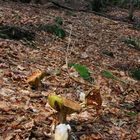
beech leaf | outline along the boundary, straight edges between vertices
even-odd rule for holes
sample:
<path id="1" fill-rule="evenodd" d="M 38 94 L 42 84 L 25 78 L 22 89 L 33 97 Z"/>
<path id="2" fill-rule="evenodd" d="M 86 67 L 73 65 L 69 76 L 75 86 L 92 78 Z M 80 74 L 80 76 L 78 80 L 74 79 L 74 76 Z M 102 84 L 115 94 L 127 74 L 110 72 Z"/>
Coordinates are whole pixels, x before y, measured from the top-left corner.
<path id="1" fill-rule="evenodd" d="M 96 86 L 96 87 L 93 88 L 87 92 L 86 97 L 86 104 L 87 106 L 95 108 L 97 111 L 101 108 L 102 102 L 102 98 L 100 92 L 100 88 Z"/>

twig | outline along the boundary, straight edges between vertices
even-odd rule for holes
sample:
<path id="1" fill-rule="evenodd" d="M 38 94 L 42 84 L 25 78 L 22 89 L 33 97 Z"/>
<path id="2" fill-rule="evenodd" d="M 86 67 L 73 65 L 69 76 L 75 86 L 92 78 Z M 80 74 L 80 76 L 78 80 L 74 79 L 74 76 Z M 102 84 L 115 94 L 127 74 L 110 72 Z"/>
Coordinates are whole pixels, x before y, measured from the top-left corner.
<path id="1" fill-rule="evenodd" d="M 71 42 L 72 29 L 72 25 L 70 28 L 69 38 L 68 39 L 68 44 L 66 50 L 66 56 L 65 61 L 67 69 L 68 69 L 68 63 L 69 51 L 70 46 Z"/>
<path id="2" fill-rule="evenodd" d="M 65 61 L 67 70 L 69 77 L 70 78 L 76 82 L 80 83 L 81 84 L 87 85 L 88 86 L 93 87 L 93 85 L 92 84 L 88 84 L 84 82 L 80 81 L 75 78 L 71 76 L 70 75 L 68 68 L 68 58 L 70 53 L 69 52 L 71 41 L 72 30 L 72 26 L 71 25 L 70 30 L 68 41 L 68 44 L 66 50 L 66 56 Z"/>
<path id="3" fill-rule="evenodd" d="M 100 135 L 103 140 L 104 138 L 104 137 L 93 125 L 93 129 Z"/>
<path id="4" fill-rule="evenodd" d="M 87 85 L 85 86 L 93 87 L 93 85 L 91 84 L 89 84 L 83 81 L 79 81 L 81 80 L 74 78 L 76 77 L 70 76 L 70 75 L 69 73 L 69 77 L 76 82 L 80 84 Z"/>

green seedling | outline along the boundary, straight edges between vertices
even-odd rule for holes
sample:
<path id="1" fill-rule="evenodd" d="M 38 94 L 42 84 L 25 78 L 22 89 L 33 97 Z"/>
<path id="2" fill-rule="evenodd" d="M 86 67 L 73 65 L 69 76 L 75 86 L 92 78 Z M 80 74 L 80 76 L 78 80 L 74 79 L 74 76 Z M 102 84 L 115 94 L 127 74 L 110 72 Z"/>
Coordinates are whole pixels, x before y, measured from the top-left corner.
<path id="1" fill-rule="evenodd" d="M 134 24 L 133 27 L 134 29 L 139 30 L 140 30 L 140 24 Z"/>
<path id="2" fill-rule="evenodd" d="M 59 24 L 57 25 L 62 25 L 63 23 L 63 21 L 61 17 L 56 17 L 55 19 L 55 23 Z"/>
<path id="3" fill-rule="evenodd" d="M 44 25 L 40 27 L 40 29 L 46 31 L 55 35 L 59 37 L 60 38 L 64 38 L 66 35 L 65 31 L 58 25 L 56 24 L 46 24 L 48 25 Z"/>
<path id="4" fill-rule="evenodd" d="M 62 28 L 55 24 L 51 24 L 53 25 L 47 25 L 46 30 L 47 28 L 47 31 L 54 34 L 60 38 L 64 38 L 66 34 L 65 33 L 65 32 Z"/>

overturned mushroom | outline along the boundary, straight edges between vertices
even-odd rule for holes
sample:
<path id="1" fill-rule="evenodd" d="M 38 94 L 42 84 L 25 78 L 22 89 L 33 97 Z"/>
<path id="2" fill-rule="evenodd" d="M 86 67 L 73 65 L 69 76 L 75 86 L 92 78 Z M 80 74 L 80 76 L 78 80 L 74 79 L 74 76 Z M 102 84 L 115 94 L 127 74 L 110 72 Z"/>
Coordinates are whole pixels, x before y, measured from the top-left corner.
<path id="1" fill-rule="evenodd" d="M 48 97 L 48 101 L 51 107 L 55 109 L 57 112 L 58 110 L 59 119 L 60 123 L 65 123 L 66 121 L 66 119 L 67 115 L 72 113 L 77 112 L 81 110 L 81 107 L 78 103 L 71 100 L 67 99 L 66 98 L 55 95 L 49 95 Z"/>

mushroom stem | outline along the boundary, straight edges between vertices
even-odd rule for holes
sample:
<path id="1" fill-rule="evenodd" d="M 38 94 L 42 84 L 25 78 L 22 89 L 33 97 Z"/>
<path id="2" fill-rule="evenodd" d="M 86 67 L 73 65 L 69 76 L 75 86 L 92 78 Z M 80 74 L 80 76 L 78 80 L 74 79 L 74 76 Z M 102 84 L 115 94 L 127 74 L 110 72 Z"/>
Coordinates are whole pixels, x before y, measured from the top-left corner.
<path id="1" fill-rule="evenodd" d="M 62 109 L 59 114 L 59 119 L 60 123 L 66 123 L 67 111 L 66 109 Z"/>

